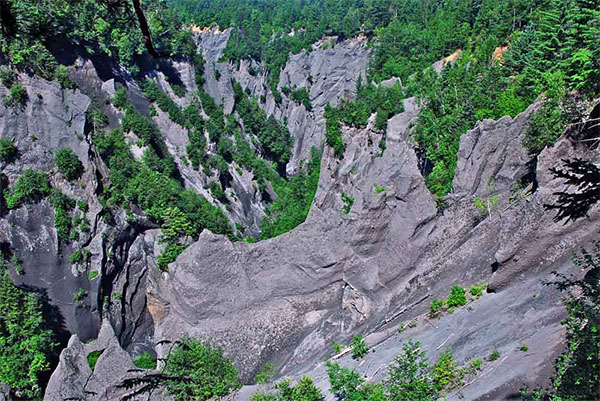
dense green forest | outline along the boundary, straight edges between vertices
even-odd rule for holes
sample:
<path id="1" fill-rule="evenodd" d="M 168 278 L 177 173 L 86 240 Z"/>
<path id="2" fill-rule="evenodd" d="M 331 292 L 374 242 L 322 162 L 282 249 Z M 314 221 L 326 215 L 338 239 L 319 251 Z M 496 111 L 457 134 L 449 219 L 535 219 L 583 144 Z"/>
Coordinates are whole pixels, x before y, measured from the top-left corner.
<path id="1" fill-rule="evenodd" d="M 139 70 L 138 63 L 141 56 L 155 50 L 160 56 L 192 56 L 196 51 L 190 31 L 177 29 L 181 20 L 160 0 L 143 1 L 147 25 L 152 33 L 152 45 L 146 44 L 139 20 L 136 24 L 134 7 L 127 1 L 97 0 L 11 0 L 3 3 L 2 29 L 0 33 L 0 44 L 3 58 L 7 58 L 14 67 L 33 72 L 42 77 L 52 79 L 59 65 L 54 53 L 66 42 L 83 47 L 89 54 L 106 54 L 116 59 L 131 72 L 135 73 Z"/>

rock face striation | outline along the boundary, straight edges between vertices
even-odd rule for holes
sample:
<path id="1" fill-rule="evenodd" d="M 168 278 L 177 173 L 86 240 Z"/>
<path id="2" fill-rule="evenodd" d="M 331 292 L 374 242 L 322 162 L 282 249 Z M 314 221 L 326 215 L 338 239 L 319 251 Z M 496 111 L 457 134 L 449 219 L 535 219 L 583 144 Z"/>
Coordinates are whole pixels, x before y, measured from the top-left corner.
<path id="1" fill-rule="evenodd" d="M 293 155 L 285 170 L 293 174 L 308 157 L 311 145 L 323 149 L 318 190 L 305 223 L 284 235 L 257 243 L 235 242 L 206 230 L 163 274 L 157 267 L 160 228 L 143 218 L 132 223 L 122 211 L 108 219 L 97 197 L 109 173 L 92 144 L 93 127 L 86 123 L 86 112 L 101 104 L 112 128 L 120 125 L 121 112 L 105 101 L 123 86 L 136 107 L 147 113 L 149 105 L 130 76 L 116 66 L 100 70 L 92 60 L 78 59 L 73 76 L 80 89 L 62 89 L 58 83 L 21 76 L 30 99 L 23 110 L 0 105 L 0 137 L 12 139 L 20 152 L 18 160 L 2 167 L 6 182 L 11 183 L 28 167 L 48 172 L 52 185 L 67 195 L 89 205 L 84 214 L 91 226 L 74 241 L 61 243 L 54 226 L 52 205 L 46 201 L 4 212 L 0 219 L 0 245 L 15 251 L 23 263 L 24 275 L 10 270 L 17 284 L 39 292 L 56 318 L 52 323 L 66 345 L 46 390 L 45 400 L 83 399 L 119 400 L 130 390 L 119 387 L 123 380 L 148 373 L 134 369 L 132 357 L 146 350 L 166 357 L 173 341 L 183 336 L 205 337 L 224 348 L 248 383 L 263 363 L 274 363 L 280 376 L 295 378 L 308 374 L 326 391 L 328 383 L 322 360 L 329 357 L 333 340 L 347 343 L 355 334 L 365 334 L 373 351 L 359 364 L 346 353 L 335 357 L 342 365 L 356 368 L 373 381 L 383 380 L 388 366 L 409 336 L 421 342 L 432 360 L 449 347 L 460 362 L 486 357 L 496 348 L 502 357 L 484 363 L 483 373 L 447 398 L 451 399 L 488 400 L 511 399 L 523 385 L 544 385 L 563 341 L 561 294 L 544 284 L 554 270 L 569 271 L 571 252 L 597 238 L 600 210 L 594 208 L 588 218 L 564 225 L 556 222 L 543 207 L 564 184 L 550 175 L 549 168 L 560 166 L 562 159 L 584 155 L 599 162 L 598 150 L 589 149 L 566 135 L 533 159 L 520 144 L 530 117 L 540 105 L 535 103 L 517 117 L 481 121 L 461 138 L 453 190 L 441 210 L 425 185 L 411 137 L 411 127 L 420 112 L 417 99 L 406 99 L 404 112 L 387 121 L 385 152 L 378 149 L 383 133 L 375 129 L 373 117 L 365 129 L 343 128 L 345 155 L 339 160 L 324 143 L 324 107 L 352 95 L 359 78 L 364 80 L 369 54 L 364 39 L 345 40 L 326 50 L 329 38 L 313 46 L 313 51 L 291 56 L 281 74 L 279 88 L 308 88 L 312 110 L 285 97 L 278 105 L 268 85 L 265 67 L 249 60 L 236 65 L 221 61 L 230 32 L 207 30 L 195 33 L 206 62 L 204 88 L 228 113 L 235 113 L 232 78 L 251 94 L 264 99 L 260 107 L 286 124 L 294 139 Z M 247 234 L 256 234 L 268 202 L 255 187 L 251 173 L 230 169 L 232 202 L 227 209 L 205 189 L 213 176 L 193 169 L 184 162 L 187 132 L 159 109 L 153 117 L 180 172 L 182 183 L 223 208 L 232 222 L 245 225 Z M 488 293 L 469 305 L 436 320 L 427 315 L 432 299 L 444 298 L 455 283 L 464 287 L 488 282 Z M 182 107 L 191 103 L 191 95 L 175 97 L 170 83 L 178 82 L 191 93 L 196 89 L 193 66 L 186 62 L 169 62 L 168 66 L 147 74 Z M 74 150 L 84 166 L 84 175 L 74 184 L 54 172 L 53 153 L 63 146 Z M 91 253 L 84 263 L 72 263 L 67 256 L 84 247 Z M 257 386 L 245 386 L 230 399 L 249 400 Z M 94 368 L 86 360 L 93 351 L 102 351 Z M 531 352 L 518 351 L 525 343 Z M 8 91 L 0 85 L 1 97 Z M 398 334 L 399 324 L 407 329 Z"/>

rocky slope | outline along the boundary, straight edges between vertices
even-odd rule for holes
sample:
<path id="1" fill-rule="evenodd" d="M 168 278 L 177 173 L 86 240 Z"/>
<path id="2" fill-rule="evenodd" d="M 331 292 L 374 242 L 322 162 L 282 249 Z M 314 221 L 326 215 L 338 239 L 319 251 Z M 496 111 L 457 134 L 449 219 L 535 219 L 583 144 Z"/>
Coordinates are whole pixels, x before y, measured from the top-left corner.
<path id="1" fill-rule="evenodd" d="M 133 376 L 131 357 L 147 349 L 164 357 L 171 341 L 186 335 L 205 337 L 224 347 L 248 381 L 264 362 L 273 362 L 280 374 L 295 378 L 309 373 L 325 390 L 328 386 L 322 361 L 331 355 L 332 340 L 347 342 L 354 335 L 364 333 L 374 351 L 358 364 L 346 354 L 337 357 L 343 365 L 354 366 L 373 380 L 381 380 L 404 339 L 411 337 L 422 341 L 432 360 L 448 346 L 460 362 L 486 357 L 495 347 L 502 353 L 498 360 L 485 363 L 483 372 L 449 398 L 506 400 L 525 384 L 543 383 L 562 344 L 560 294 L 541 283 L 551 278 L 551 271 L 570 269 L 570 252 L 598 237 L 598 207 L 586 219 L 565 225 L 557 224 L 542 207 L 563 184 L 549 175 L 549 168 L 560 165 L 563 158 L 584 155 L 600 160 L 600 155 L 565 136 L 532 161 L 520 144 L 530 115 L 539 107 L 535 104 L 514 119 L 484 120 L 462 137 L 453 189 L 445 208 L 440 212 L 423 179 L 410 135 L 411 124 L 419 113 L 415 99 L 405 100 L 405 112 L 388 120 L 386 150 L 381 154 L 378 146 L 382 133 L 374 129 L 372 119 L 366 129 L 344 128 L 345 155 L 341 161 L 325 146 L 318 190 L 307 220 L 289 233 L 257 243 L 234 242 L 206 231 L 163 274 L 156 268 L 159 228 L 144 219 L 132 224 L 122 212 L 108 222 L 96 195 L 107 176 L 106 167 L 91 145 L 92 130 L 84 116 L 93 102 L 102 104 L 112 126 L 118 126 L 121 112 L 103 102 L 124 84 L 134 105 L 145 111 L 148 106 L 135 82 L 115 65 L 109 73 L 80 58 L 72 76 L 81 89 L 65 91 L 56 83 L 21 76 L 31 100 L 23 111 L 0 106 L 0 137 L 13 139 L 21 152 L 18 161 L 3 168 L 10 183 L 27 167 L 50 171 L 53 185 L 73 198 L 89 203 L 88 212 L 77 211 L 90 221 L 90 229 L 68 244 L 59 243 L 52 219 L 53 210 L 47 201 L 10 211 L 0 219 L 0 242 L 17 253 L 23 262 L 24 275 L 13 274 L 15 281 L 43 293 L 59 318 L 54 327 L 66 338 L 73 333 L 48 386 L 45 399 L 54 401 L 68 398 L 117 400 L 127 392 L 116 387 L 124 378 Z M 275 103 L 261 65 L 244 62 L 237 66 L 220 61 L 229 33 L 207 30 L 196 33 L 206 61 L 206 91 L 231 112 L 234 105 L 231 77 L 254 95 L 265 97 L 264 110 L 286 123 L 294 139 L 294 152 L 286 171 L 295 172 L 313 144 L 323 148 L 325 106 L 351 94 L 367 65 L 369 53 L 362 39 L 340 42 L 331 50 L 316 44 L 313 51 L 291 56 L 281 75 L 280 86 L 309 88 L 312 111 L 285 98 L 280 106 Z M 253 175 L 230 168 L 232 201 L 227 216 L 255 234 L 267 203 L 253 185 Z M 186 185 L 222 207 L 205 188 L 212 177 L 183 163 L 188 133 L 159 111 L 155 119 Z M 445 297 L 454 283 L 465 286 L 489 282 L 488 294 L 438 321 L 426 315 L 432 299 Z M 149 75 L 182 106 L 189 104 L 191 94 L 179 99 L 172 91 L 173 75 L 190 93 L 195 89 L 194 70 L 188 62 L 173 62 Z M 85 168 L 84 177 L 72 185 L 53 170 L 53 150 L 66 146 L 76 151 Z M 84 246 L 91 251 L 86 263 L 69 263 L 68 254 Z M 87 353 L 104 349 L 93 372 L 85 361 Z M 257 387 L 247 385 L 231 398 L 246 401 Z M 343 193 L 355 199 L 348 214 L 344 213 Z M 75 301 L 72 296 L 80 289 L 86 291 L 86 298 Z M 483 210 L 474 205 L 477 198 L 490 207 Z M 416 322 L 399 335 L 396 328 Z M 98 277 L 90 280 L 92 270 L 100 271 Z M 518 351 L 526 343 L 531 352 Z M 0 96 L 8 91 L 0 85 Z"/>
<path id="2" fill-rule="evenodd" d="M 463 137 L 450 205 L 440 214 L 424 184 L 412 146 L 407 141 L 407 129 L 414 112 L 400 114 L 389 121 L 388 149 L 378 158 L 370 144 L 377 143 L 376 133 L 369 128 L 359 132 L 347 130 L 344 137 L 349 146 L 341 163 L 328 151 L 324 156 L 319 190 L 307 222 L 288 234 L 257 244 L 234 243 L 207 233 L 177 260 L 167 280 L 153 279 L 149 291 L 159 304 L 155 335 L 168 340 L 187 335 L 211 337 L 228 350 L 245 373 L 253 373 L 262 361 L 273 361 L 283 374 L 297 375 L 299 371 L 321 379 L 322 386 L 327 387 L 323 367 L 305 370 L 330 355 L 332 340 L 347 341 L 357 333 L 367 334 L 376 351 L 360 363 L 359 369 L 379 380 L 386 372 L 381 367 L 392 361 L 402 340 L 412 336 L 422 341 L 434 360 L 448 346 L 460 361 L 486 357 L 496 347 L 504 357 L 485 368 L 494 380 L 479 378 L 461 392 L 469 399 L 505 399 L 525 384 L 542 383 L 562 345 L 560 321 L 564 316 L 559 294 L 542 284 L 552 278 L 551 271 L 567 269 L 572 251 L 598 237 L 598 209 L 587 220 L 567 225 L 556 224 L 542 206 L 562 184 L 550 178 L 548 168 L 560 164 L 560 159 L 586 153 L 566 137 L 540 155 L 536 172 L 536 192 L 514 186 L 517 181 L 528 177 L 528 157 L 519 142 L 529 116 L 538 105 L 534 105 L 514 120 L 506 117 L 498 121 L 484 121 Z M 432 299 L 445 297 L 454 283 L 465 287 L 483 282 L 489 283 L 489 294 L 460 312 L 437 321 L 425 317 Z M 497 196 L 499 200 L 487 217 L 474 204 L 475 196 Z M 348 216 L 342 213 L 341 192 L 354 196 L 355 202 Z M 399 336 L 395 335 L 398 325 L 415 318 L 420 324 Z M 520 344 L 531 344 L 531 353 L 519 352 Z M 342 361 L 356 367 L 348 355 Z"/>

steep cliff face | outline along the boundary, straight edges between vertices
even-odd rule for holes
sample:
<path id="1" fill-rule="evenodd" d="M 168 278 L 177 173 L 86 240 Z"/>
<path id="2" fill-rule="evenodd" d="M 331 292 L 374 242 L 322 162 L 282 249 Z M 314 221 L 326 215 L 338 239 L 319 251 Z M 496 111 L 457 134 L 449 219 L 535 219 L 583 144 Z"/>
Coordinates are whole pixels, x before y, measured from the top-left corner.
<path id="1" fill-rule="evenodd" d="M 90 103 L 90 99 L 79 91 L 64 90 L 56 83 L 49 83 L 43 80 L 21 75 L 30 100 L 25 107 L 18 110 L 0 104 L 0 134 L 2 138 L 11 139 L 19 151 L 18 161 L 3 166 L 3 173 L 10 184 L 26 169 L 54 170 L 54 152 L 60 147 L 71 148 L 83 163 L 86 172 L 79 185 L 70 184 L 58 174 L 53 175 L 52 184 L 68 195 L 89 202 L 90 210 L 85 216 L 94 223 L 99 206 L 93 195 L 95 191 L 95 177 L 93 165 L 90 158 L 90 147 L 85 138 L 84 128 L 86 119 L 85 114 Z M 72 293 L 80 288 L 96 293 L 97 288 L 84 277 L 85 266 L 72 266 L 67 257 L 79 245 L 90 241 L 93 233 L 83 233 L 79 240 L 68 244 L 61 243 L 54 228 L 52 207 L 46 200 L 29 207 L 22 207 L 8 212 L 0 221 L 1 228 L 0 242 L 14 251 L 15 257 L 22 261 L 22 275 L 14 275 L 16 283 L 39 290 L 59 308 L 64 322 L 56 322 L 59 330 L 78 328 L 81 336 L 88 338 L 94 335 L 99 327 L 99 316 L 91 310 L 82 311 L 72 299 Z M 0 87 L 0 95 L 5 96 L 9 93 L 4 87 Z M 97 254 L 91 262 L 97 262 Z"/>
<path id="2" fill-rule="evenodd" d="M 150 108 L 137 83 L 117 67 L 99 69 L 97 61 L 79 59 L 72 75 L 80 89 L 72 90 L 36 78 L 20 77 L 30 97 L 25 109 L 0 106 L 0 137 L 13 139 L 20 152 L 19 159 L 2 167 L 10 184 L 27 168 L 48 171 L 52 186 L 89 207 L 72 211 L 70 217 L 86 217 L 90 227 L 69 241 L 60 241 L 53 220 L 55 211 L 47 200 L 7 211 L 0 221 L 0 243 L 18 255 L 25 274 L 10 270 L 16 283 L 43 293 L 57 318 L 54 327 L 65 339 L 72 337 L 48 386 L 45 399 L 86 398 L 116 400 L 127 393 L 116 386 L 125 378 L 133 377 L 131 357 L 147 349 L 164 358 L 172 341 L 184 336 L 207 337 L 224 348 L 248 380 L 265 361 L 274 363 L 280 374 L 295 378 L 309 373 L 324 390 L 329 386 L 321 360 L 329 356 L 332 340 L 346 342 L 357 333 L 365 334 L 373 350 L 360 364 L 345 354 L 336 358 L 344 365 L 355 367 L 373 380 L 381 380 L 405 338 L 419 339 L 433 359 L 448 345 L 459 361 L 485 357 L 496 347 L 502 358 L 485 364 L 483 373 L 449 398 L 504 399 L 524 384 L 543 383 L 561 346 L 563 310 L 558 293 L 542 284 L 554 270 L 569 269 L 571 252 L 597 236 L 600 211 L 596 207 L 587 219 L 565 225 L 557 224 L 543 207 L 564 184 L 548 173 L 564 159 L 584 154 L 598 162 L 600 155 L 565 136 L 533 160 L 520 144 L 530 115 L 540 106 L 536 103 L 518 117 L 483 121 L 462 137 L 452 191 L 443 210 L 439 210 L 422 177 L 410 133 L 418 111 L 418 100 L 406 99 L 404 112 L 388 120 L 384 153 L 378 146 L 383 134 L 374 127 L 374 115 L 365 129 L 342 128 L 346 151 L 340 160 L 324 145 L 324 107 L 352 94 L 360 76 L 364 79 L 369 53 L 364 39 L 347 40 L 325 50 L 327 39 L 314 45 L 312 51 L 291 56 L 280 77 L 279 88 L 307 87 L 313 110 L 285 98 L 277 105 L 269 88 L 264 66 L 247 60 L 235 65 L 220 61 L 230 33 L 207 29 L 195 34 L 206 61 L 204 89 L 230 114 L 235 110 L 232 78 L 251 94 L 264 99 L 260 107 L 286 124 L 294 139 L 292 157 L 285 170 L 294 174 L 314 146 L 324 149 L 318 190 L 305 223 L 281 236 L 257 243 L 235 242 L 206 231 L 162 274 L 155 259 L 161 248 L 159 227 L 146 219 L 131 220 L 121 211 L 110 217 L 96 196 L 108 178 L 108 169 L 92 145 L 93 128 L 85 118 L 92 104 L 107 113 L 110 128 L 118 126 L 123 114 L 107 102 L 119 87 L 125 87 L 134 106 L 146 114 Z M 222 204 L 205 188 L 216 173 L 195 170 L 185 162 L 188 131 L 159 110 L 153 117 L 186 188 L 195 190 L 223 209 L 231 221 L 246 226 L 245 234 L 256 234 L 268 204 L 251 173 L 230 166 L 229 207 Z M 180 106 L 189 105 L 196 87 L 192 64 L 170 61 L 147 74 Z M 426 313 L 433 299 L 445 297 L 454 283 L 465 286 L 489 282 L 488 294 L 454 313 L 433 321 Z M 72 184 L 55 171 L 53 153 L 62 146 L 74 150 L 83 164 L 83 176 Z M 86 248 L 91 255 L 83 261 L 68 261 L 72 252 Z M 104 349 L 93 371 L 86 362 L 88 353 Z M 231 397 L 246 401 L 256 388 L 249 385 Z M 175 82 L 189 91 L 183 98 L 173 94 Z M 128 137 L 135 155 L 142 156 L 133 137 Z M 532 351 L 526 355 L 517 348 L 526 343 Z M 397 325 L 408 326 L 398 335 Z M 0 97 L 8 91 L 0 85 Z"/>
<path id="3" fill-rule="evenodd" d="M 371 375 L 382 363 L 389 363 L 398 351 L 399 340 L 417 335 L 435 358 L 441 351 L 438 345 L 445 342 L 461 360 L 486 357 L 493 348 L 501 349 L 504 360 L 489 366 L 496 371 L 493 380 L 480 380 L 468 387 L 469 400 L 485 396 L 505 397 L 525 382 L 532 384 L 548 371 L 560 347 L 560 324 L 563 314 L 558 294 L 541 283 L 552 278 L 551 271 L 566 268 L 573 249 L 590 241 L 597 233 L 598 210 L 587 220 L 567 225 L 556 224 L 542 206 L 562 184 L 549 176 L 548 168 L 560 165 L 560 159 L 588 151 L 565 138 L 540 155 L 535 173 L 537 190 L 531 194 L 529 159 L 520 144 L 528 116 L 539 106 L 535 104 L 515 119 L 506 117 L 498 121 L 485 120 L 462 138 L 454 192 L 447 208 L 439 212 L 419 173 L 417 159 L 408 141 L 409 123 L 417 112 L 404 112 L 388 122 L 388 147 L 381 157 L 373 149 L 379 134 L 370 127 L 364 130 L 345 130 L 344 139 L 348 146 L 341 162 L 330 151 L 324 154 L 319 190 L 307 221 L 289 234 L 256 244 L 230 243 L 227 239 L 207 233 L 178 259 L 166 281 L 155 277 L 149 290 L 161 306 L 161 316 L 155 320 L 157 337 L 171 339 L 186 335 L 211 337 L 229 351 L 246 375 L 252 373 L 264 360 L 274 361 L 284 374 L 292 374 L 324 358 L 333 340 L 347 340 L 356 333 L 370 333 L 377 352 L 360 365 Z M 433 299 L 444 297 L 454 283 L 464 286 L 488 282 L 490 294 L 456 315 L 431 323 L 424 315 Z M 390 340 L 399 323 L 417 317 L 420 326 Z M 538 344 L 541 338 L 548 338 L 525 363 L 517 344 Z M 343 213 L 342 192 L 356 199 L 348 215 Z M 484 201 L 496 197 L 488 212 L 475 206 L 476 195 Z M 313 373 L 324 376 L 322 368 Z"/>
<path id="4" fill-rule="evenodd" d="M 125 347 L 143 347 L 152 331 L 152 324 L 146 311 L 144 287 L 146 271 L 155 265 L 153 258 L 156 233 L 144 233 L 153 226 L 133 225 L 125 221 L 125 215 L 121 214 L 108 221 L 96 194 L 109 173 L 91 144 L 92 128 L 87 122 L 86 115 L 90 108 L 92 90 L 95 96 L 105 96 L 110 90 L 98 90 L 102 83 L 91 63 L 82 63 L 75 80 L 81 80 L 80 90 L 62 89 L 59 84 L 25 76 L 20 76 L 30 99 L 24 108 L 0 107 L 0 130 L 2 138 L 11 139 L 20 152 L 15 161 L 6 164 L 3 169 L 8 184 L 13 184 L 26 169 L 36 169 L 49 174 L 51 185 L 77 203 L 75 210 L 68 213 L 71 227 L 70 238 L 59 238 L 55 222 L 56 212 L 48 199 L 9 211 L 0 222 L 3 228 L 0 241 L 19 261 L 12 272 L 15 283 L 40 293 L 47 306 L 48 314 L 47 319 L 62 341 L 67 341 L 70 332 L 85 340 L 96 338 L 103 317 L 109 317 L 114 324 L 120 339 Z M 69 182 L 56 171 L 54 156 L 59 148 L 72 149 L 82 163 L 82 176 L 75 182 Z M 112 296 L 115 300 L 109 310 L 105 307 Z M 78 259 L 71 257 L 75 252 L 85 256 Z M 111 117 L 117 125 L 114 113 Z"/>

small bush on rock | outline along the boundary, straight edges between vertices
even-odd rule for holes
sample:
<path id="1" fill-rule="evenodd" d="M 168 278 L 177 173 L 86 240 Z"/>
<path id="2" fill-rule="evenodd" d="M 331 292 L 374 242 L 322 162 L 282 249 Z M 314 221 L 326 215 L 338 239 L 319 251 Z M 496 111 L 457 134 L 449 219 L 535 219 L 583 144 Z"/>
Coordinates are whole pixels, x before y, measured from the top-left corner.
<path id="1" fill-rule="evenodd" d="M 266 363 L 266 364 L 262 366 L 260 370 L 254 379 L 256 383 L 267 383 L 273 379 L 275 373 L 275 369 L 274 365 L 270 363 Z"/>
<path id="2" fill-rule="evenodd" d="M 38 201 L 42 199 L 50 193 L 50 186 L 47 175 L 39 170 L 27 169 L 23 173 L 17 180 L 9 193 L 5 197 L 7 206 L 9 209 L 13 209 L 19 206 L 23 203 L 28 203 Z"/>
<path id="3" fill-rule="evenodd" d="M 145 352 L 145 353 L 138 356 L 133 360 L 134 365 L 139 368 L 142 369 L 147 369 L 152 370 L 156 369 L 157 363 L 157 359 L 153 355 L 148 352 Z"/>
<path id="4" fill-rule="evenodd" d="M 240 387 L 238 379 L 239 375 L 238 371 L 231 362 L 226 359 L 221 350 L 201 341 L 185 338 L 172 350 L 166 362 L 163 373 L 172 377 L 185 378 L 185 380 L 168 382 L 166 387 L 168 392 L 176 401 L 193 400 L 207 400 L 224 396 Z"/>
<path id="5" fill-rule="evenodd" d="M 105 350 L 97 350 L 89 353 L 87 356 L 88 365 L 92 371 L 93 372 L 99 358 L 104 351 Z"/>
<path id="6" fill-rule="evenodd" d="M 438 313 L 445 305 L 445 301 L 442 299 L 436 299 L 432 302 L 431 307 L 431 314 L 434 315 Z"/>
<path id="7" fill-rule="evenodd" d="M 355 336 L 352 340 L 351 345 L 351 349 L 352 355 L 354 359 L 359 359 L 361 358 L 368 353 L 368 349 L 366 341 L 363 336 Z"/>
<path id="8" fill-rule="evenodd" d="M 8 88 L 11 88 L 14 83 L 16 80 L 16 73 L 7 66 L 0 66 L 0 81 L 1 79 L 3 85 Z"/>
<path id="9" fill-rule="evenodd" d="M 0 139 L 0 159 L 4 162 L 9 162 L 15 160 L 18 155 L 18 150 L 15 146 L 12 140 L 6 139 Z"/>
<path id="10" fill-rule="evenodd" d="M 485 282 L 484 284 L 478 285 L 472 285 L 470 288 L 470 294 L 474 296 L 479 297 L 483 295 L 483 291 L 487 288 L 487 284 Z"/>
<path id="11" fill-rule="evenodd" d="M 65 179 L 72 181 L 78 178 L 82 174 L 83 167 L 79 159 L 75 153 L 71 149 L 65 148 L 60 148 L 56 153 L 54 158 L 56 166 Z"/>
<path id="12" fill-rule="evenodd" d="M 15 83 L 10 89 L 10 93 L 9 97 L 8 97 L 3 100 L 5 105 L 15 107 L 23 106 L 26 102 L 28 97 L 27 92 L 24 86 L 19 82 Z"/>
<path id="13" fill-rule="evenodd" d="M 457 368 L 457 363 L 454 357 L 448 348 L 440 357 L 436 364 L 432 368 L 432 375 L 434 386 L 438 392 L 446 389 L 450 389 L 460 385 L 462 380 L 461 373 Z"/>
<path id="14" fill-rule="evenodd" d="M 436 400 L 434 385 L 430 374 L 430 370 L 425 351 L 423 351 L 421 343 L 410 340 L 403 345 L 402 352 L 394 358 L 394 362 L 388 369 L 389 377 L 385 383 L 392 400 L 415 401 L 432 401 Z"/>
<path id="15" fill-rule="evenodd" d="M 254 394 L 251 398 L 252 401 L 324 401 L 325 398 L 320 390 L 315 385 L 313 381 L 310 377 L 302 377 L 294 387 L 289 380 L 285 380 L 277 384 L 277 392 L 272 394 L 266 394 L 260 393 Z"/>
<path id="16" fill-rule="evenodd" d="M 56 69 L 54 73 L 54 75 L 56 79 L 60 84 L 63 89 L 74 89 L 77 87 L 75 83 L 70 79 L 69 75 L 69 71 L 67 67 L 63 65 L 59 65 Z"/>
<path id="17" fill-rule="evenodd" d="M 327 372 L 331 386 L 330 391 L 336 396 L 338 400 L 345 401 L 380 401 L 389 399 L 385 395 L 385 387 L 381 384 L 374 385 L 366 382 L 365 378 L 358 372 L 344 367 L 340 367 L 338 363 L 332 363 L 327 361 Z"/>
<path id="18" fill-rule="evenodd" d="M 456 285 L 451 288 L 451 293 L 446 302 L 449 307 L 455 307 L 464 306 L 467 302 L 465 289 Z"/>

